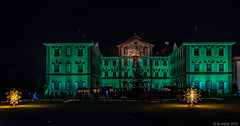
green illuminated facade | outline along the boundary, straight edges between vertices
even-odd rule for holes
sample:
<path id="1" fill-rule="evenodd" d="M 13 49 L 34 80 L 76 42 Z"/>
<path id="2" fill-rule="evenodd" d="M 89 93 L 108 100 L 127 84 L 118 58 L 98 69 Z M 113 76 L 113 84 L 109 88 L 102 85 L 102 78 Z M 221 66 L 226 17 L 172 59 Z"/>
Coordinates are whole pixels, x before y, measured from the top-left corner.
<path id="1" fill-rule="evenodd" d="M 98 44 L 90 43 L 43 43 L 46 47 L 46 72 L 47 82 L 49 85 L 49 93 L 58 94 L 62 92 L 75 94 L 79 88 L 87 88 L 93 91 L 97 91 L 102 88 L 129 90 L 135 87 L 133 86 L 135 66 L 140 65 L 142 73 L 144 77 L 145 88 L 148 90 L 161 90 L 176 85 L 179 90 L 188 88 L 191 86 L 200 90 L 208 90 L 212 93 L 222 94 L 223 90 L 225 94 L 231 92 L 232 78 L 232 46 L 235 42 L 185 42 L 177 48 L 176 46 L 171 54 L 167 56 L 153 56 L 153 45 L 143 41 L 136 34 L 130 38 L 116 47 L 118 47 L 119 56 L 109 57 L 103 57 L 99 49 Z"/>

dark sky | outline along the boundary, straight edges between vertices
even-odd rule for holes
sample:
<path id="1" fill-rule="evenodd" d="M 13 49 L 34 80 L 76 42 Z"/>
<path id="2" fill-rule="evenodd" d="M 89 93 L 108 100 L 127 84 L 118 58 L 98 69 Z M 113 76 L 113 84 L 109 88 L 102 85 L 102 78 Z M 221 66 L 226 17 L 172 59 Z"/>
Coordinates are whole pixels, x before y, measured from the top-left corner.
<path id="1" fill-rule="evenodd" d="M 28 1 L 16 1 L 6 0 L 1 2 L 1 50 L 1 87 L 5 89 L 17 88 L 36 89 L 36 79 L 40 74 L 45 72 L 45 48 L 41 43 L 50 42 L 75 42 L 82 41 L 85 34 L 87 40 L 99 41 L 100 45 L 100 49 L 104 56 L 108 56 L 111 54 L 116 54 L 116 45 L 122 43 L 136 32 L 143 40 L 155 45 L 155 51 L 160 51 L 165 41 L 175 42 L 179 45 L 185 41 L 234 41 L 238 43 L 234 45 L 233 56 L 240 56 L 239 46 L 240 48 L 240 34 L 239 30 L 240 26 L 240 4 L 239 0 L 202 0 L 182 1 L 159 0 L 151 3 L 143 2 L 122 2 L 112 1 L 112 3 L 100 1 L 97 2 L 85 0 L 84 2 L 70 2 L 58 0 L 58 2 L 50 1 L 46 2 L 34 0 Z M 197 26 L 197 31 L 194 30 Z"/>

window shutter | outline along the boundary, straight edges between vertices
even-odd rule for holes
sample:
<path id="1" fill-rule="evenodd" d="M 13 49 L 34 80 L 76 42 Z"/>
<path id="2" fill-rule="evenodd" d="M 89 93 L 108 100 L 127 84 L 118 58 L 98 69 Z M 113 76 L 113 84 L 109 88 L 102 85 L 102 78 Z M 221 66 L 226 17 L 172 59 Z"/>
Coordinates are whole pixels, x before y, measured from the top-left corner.
<path id="1" fill-rule="evenodd" d="M 61 50 L 63 49 L 59 48 L 59 56 L 61 56 L 61 52 L 63 52 Z"/>
<path id="2" fill-rule="evenodd" d="M 226 63 L 223 63 L 223 71 L 227 71 L 226 68 Z"/>
<path id="3" fill-rule="evenodd" d="M 52 56 L 54 56 L 54 48 L 52 46 Z"/>
<path id="4" fill-rule="evenodd" d="M 52 72 L 54 72 L 54 64 L 52 64 Z"/>
<path id="5" fill-rule="evenodd" d="M 61 89 L 62 84 L 60 80 L 59 85 L 59 90 L 61 90 Z"/>
<path id="6" fill-rule="evenodd" d="M 83 66 L 83 70 L 82 70 L 84 74 L 85 70 L 85 64 L 81 65 Z"/>
<path id="7" fill-rule="evenodd" d="M 157 65 L 155 63 L 155 61 L 157 60 L 152 60 L 153 62 L 153 66 Z"/>
<path id="8" fill-rule="evenodd" d="M 226 54 L 226 48 L 223 48 L 223 56 L 227 55 Z"/>
<path id="9" fill-rule="evenodd" d="M 199 56 L 201 56 L 202 49 L 203 48 L 199 47 Z"/>
<path id="10" fill-rule="evenodd" d="M 61 71 L 61 64 L 59 64 L 59 74 Z"/>
<path id="11" fill-rule="evenodd" d="M 203 86 L 202 82 L 199 82 L 199 89 L 202 89 L 203 87 Z"/>
<path id="12" fill-rule="evenodd" d="M 211 54 L 212 57 L 214 55 L 213 50 L 213 48 L 211 48 L 211 52 L 212 56 Z"/>
<path id="13" fill-rule="evenodd" d="M 219 63 L 217 63 L 217 70 L 215 71 L 219 72 Z"/>
<path id="14" fill-rule="evenodd" d="M 224 89 L 227 89 L 227 82 L 224 82 Z"/>
<path id="15" fill-rule="evenodd" d="M 217 89 L 219 89 L 219 82 L 216 82 L 217 85 Z"/>
<path id="16" fill-rule="evenodd" d="M 78 55 L 78 48 L 76 48 L 76 58 Z"/>
<path id="17" fill-rule="evenodd" d="M 75 85 L 76 91 L 78 88 L 78 82 L 76 82 Z"/>
<path id="18" fill-rule="evenodd" d="M 85 54 L 86 48 L 83 48 L 83 56 L 85 56 L 86 52 Z"/>
<path id="19" fill-rule="evenodd" d="M 206 56 L 207 52 L 207 48 L 204 48 L 204 56 Z"/>
<path id="20" fill-rule="evenodd" d="M 52 82 L 51 84 L 52 88 L 53 91 L 54 89 L 54 84 L 56 83 Z"/>
<path id="21" fill-rule="evenodd" d="M 194 49 L 195 48 L 191 47 L 192 53 L 191 52 L 192 56 L 194 56 Z"/>
<path id="22" fill-rule="evenodd" d="M 147 59 L 147 66 L 149 66 L 149 59 Z"/>
<path id="23" fill-rule="evenodd" d="M 122 66 L 124 66 L 124 57 L 122 60 Z"/>
<path id="24" fill-rule="evenodd" d="M 192 63 L 192 72 L 194 72 L 194 63 Z"/>
<path id="25" fill-rule="evenodd" d="M 194 89 L 195 87 L 195 82 L 193 80 L 192 85 Z"/>
<path id="26" fill-rule="evenodd" d="M 217 53 L 216 51 L 216 56 L 219 56 L 219 48 L 216 49 Z"/>

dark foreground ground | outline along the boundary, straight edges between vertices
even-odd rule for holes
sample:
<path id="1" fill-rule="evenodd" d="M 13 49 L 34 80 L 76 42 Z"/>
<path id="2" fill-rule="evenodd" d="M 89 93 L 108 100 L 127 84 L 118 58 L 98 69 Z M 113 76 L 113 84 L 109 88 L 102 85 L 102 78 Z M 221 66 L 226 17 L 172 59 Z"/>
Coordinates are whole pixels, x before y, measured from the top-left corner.
<path id="1" fill-rule="evenodd" d="M 193 126 L 199 125 L 204 126 L 224 125 L 235 126 L 240 124 L 240 97 L 226 97 L 221 100 L 204 100 L 200 102 L 194 107 L 190 107 L 184 102 L 175 101 L 147 102 L 113 102 L 115 101 L 107 102 L 60 102 L 33 102 L 21 103 L 15 108 L 9 107 L 9 104 L 0 104 L 0 126 L 125 126 L 129 125 L 134 126 L 152 126 L 150 125 L 163 126 L 168 125 L 178 126 L 182 125 Z"/>

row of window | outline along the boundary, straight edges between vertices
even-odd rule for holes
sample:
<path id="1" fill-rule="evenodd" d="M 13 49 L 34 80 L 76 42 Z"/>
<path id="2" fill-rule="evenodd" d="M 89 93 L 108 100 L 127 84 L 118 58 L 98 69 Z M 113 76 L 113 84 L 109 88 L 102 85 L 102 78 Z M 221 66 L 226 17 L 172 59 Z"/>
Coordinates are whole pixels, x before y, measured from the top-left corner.
<path id="1" fill-rule="evenodd" d="M 174 55 L 170 60 L 170 64 L 172 64 L 176 62 L 177 61 L 181 60 L 184 56 L 184 50 L 183 49 L 181 50 Z"/>
<path id="2" fill-rule="evenodd" d="M 61 48 L 53 48 L 52 54 L 53 53 L 52 55 L 56 57 L 61 56 Z M 76 51 L 76 56 L 84 56 L 84 52 L 83 48 L 77 48 Z M 68 56 L 68 57 L 72 55 L 71 47 L 67 47 L 66 50 L 66 56 Z"/>
<path id="3" fill-rule="evenodd" d="M 192 84 L 193 88 L 202 89 L 203 89 L 203 83 L 200 81 L 193 81 Z M 226 89 L 227 83 L 224 81 L 219 81 L 215 82 L 217 83 L 217 89 Z M 212 81 L 206 81 L 206 89 L 212 89 Z"/>
<path id="4" fill-rule="evenodd" d="M 104 66 L 108 66 L 110 61 L 109 60 L 105 60 L 104 65 Z M 113 61 L 113 66 L 116 66 L 116 62 L 118 61 L 114 60 Z"/>
<path id="5" fill-rule="evenodd" d="M 159 60 L 155 60 L 155 64 L 153 65 L 158 66 L 159 66 Z M 163 66 L 167 66 L 167 61 L 165 60 L 163 60 Z"/>
<path id="6" fill-rule="evenodd" d="M 193 70 L 195 71 L 199 71 L 199 65 L 201 64 L 195 63 L 191 64 L 193 65 Z M 206 64 L 206 71 L 212 71 L 212 69 L 213 65 L 211 63 L 207 63 L 209 64 Z M 224 72 L 224 65 L 226 65 L 221 63 L 219 64 L 218 65 L 218 71 L 222 72 L 223 70 Z"/>
<path id="7" fill-rule="evenodd" d="M 51 84 L 52 85 L 52 89 L 57 90 L 62 90 L 62 87 L 63 85 L 61 81 L 52 81 Z M 75 89 L 84 88 L 86 88 L 86 84 L 85 81 L 76 81 L 75 84 Z M 65 90 L 72 90 L 74 85 L 74 84 L 71 83 L 73 82 L 68 81 L 66 82 L 65 83 Z"/>
<path id="8" fill-rule="evenodd" d="M 124 47 L 124 53 L 123 51 L 124 55 L 128 55 L 129 50 L 128 47 Z M 148 53 L 147 54 L 148 49 L 149 48 L 145 47 L 143 49 L 143 55 L 147 55 Z M 141 51 L 140 52 L 141 54 Z"/>
<path id="9" fill-rule="evenodd" d="M 76 64 L 76 71 L 79 72 L 83 72 L 84 66 L 84 64 Z M 53 71 L 56 72 L 60 72 L 61 64 L 53 64 Z M 71 72 L 71 63 L 66 63 L 66 68 L 65 66 L 66 70 L 64 70 L 68 73 Z"/>
<path id="10" fill-rule="evenodd" d="M 213 54 L 213 49 L 211 48 L 206 48 L 205 51 L 206 56 L 212 56 Z M 193 53 L 194 56 L 199 56 L 200 55 L 200 51 L 199 48 L 194 48 Z M 216 55 L 220 56 L 224 56 L 224 48 L 219 48 L 218 50 L 218 54 Z"/>
<path id="11" fill-rule="evenodd" d="M 186 71 L 185 66 L 185 64 L 180 64 L 182 65 L 175 66 L 177 67 L 170 70 L 170 74 L 171 76 L 176 74 L 180 74 Z"/>
<path id="12" fill-rule="evenodd" d="M 124 77 L 130 77 L 128 76 L 129 74 L 128 73 L 130 72 L 124 72 Z M 147 74 L 147 72 L 143 72 L 143 77 L 148 77 Z M 155 72 L 155 77 L 160 77 L 159 74 L 159 72 Z M 163 76 L 161 77 L 167 77 L 167 72 L 163 72 Z M 115 71 L 113 73 L 113 77 L 117 77 L 117 75 Z M 105 72 L 105 77 L 109 77 L 108 72 Z"/>

